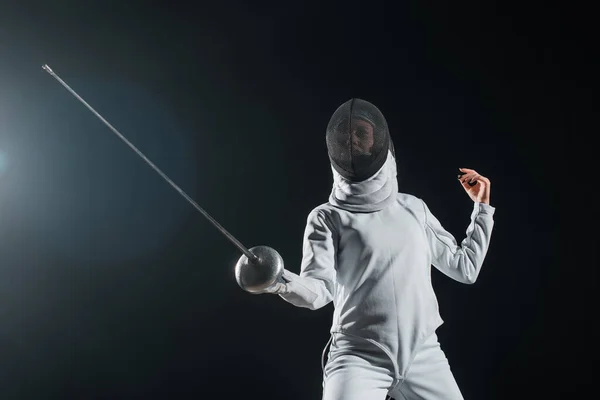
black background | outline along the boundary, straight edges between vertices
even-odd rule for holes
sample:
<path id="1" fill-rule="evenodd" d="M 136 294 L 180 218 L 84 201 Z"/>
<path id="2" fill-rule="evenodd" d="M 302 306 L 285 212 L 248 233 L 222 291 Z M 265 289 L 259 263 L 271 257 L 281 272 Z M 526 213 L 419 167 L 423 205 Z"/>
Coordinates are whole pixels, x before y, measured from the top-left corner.
<path id="1" fill-rule="evenodd" d="M 0 399 L 214 398 L 319 399 L 321 395 L 320 355 L 328 337 L 332 305 L 315 312 L 294 307 L 275 296 L 246 294 L 236 285 L 232 269 L 240 253 L 191 206 L 40 67 L 46 63 L 247 247 L 264 244 L 277 248 L 291 271 L 299 272 L 302 235 L 308 211 L 327 200 L 332 182 L 324 140 L 326 122 L 339 104 L 354 96 L 376 103 L 387 118 L 397 150 L 400 190 L 423 198 L 447 230 L 462 240 L 473 204 L 456 181 L 459 166 L 473 168 L 492 180 L 491 204 L 496 207 L 494 235 L 482 272 L 476 285 L 461 285 L 434 271 L 434 284 L 445 323 L 437 333 L 466 399 L 587 398 L 597 358 L 596 312 L 592 307 L 596 286 L 595 175 L 589 118 L 593 110 L 592 73 L 594 69 L 593 14 L 575 3 L 530 2 L 271 2 L 171 3 L 167 2 L 0 2 Z"/>

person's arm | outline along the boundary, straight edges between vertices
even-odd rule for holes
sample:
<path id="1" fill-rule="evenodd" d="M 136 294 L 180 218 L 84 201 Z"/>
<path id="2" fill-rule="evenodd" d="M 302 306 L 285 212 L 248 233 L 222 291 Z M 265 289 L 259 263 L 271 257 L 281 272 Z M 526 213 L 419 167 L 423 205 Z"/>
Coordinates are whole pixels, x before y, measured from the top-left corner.
<path id="1" fill-rule="evenodd" d="M 271 293 L 279 294 L 286 301 L 296 306 L 315 310 L 323 307 L 331 302 L 333 297 L 335 274 L 335 235 L 331 225 L 322 211 L 314 210 L 308 215 L 303 241 L 303 254 L 300 275 L 284 269 L 283 279 L 284 283 Z"/>
<path id="2" fill-rule="evenodd" d="M 453 235 L 446 231 L 436 217 L 431 213 L 426 204 L 422 201 L 425 213 L 425 226 L 432 258 L 432 265 L 440 271 L 451 278 L 463 283 L 471 284 L 476 281 L 488 250 L 494 223 L 494 217 L 495 208 L 490 205 L 490 180 L 473 170 L 461 168 L 463 175 L 459 176 L 459 180 L 464 189 L 474 203 L 474 208 L 471 214 L 471 221 L 467 229 L 465 239 L 458 245 Z"/>
<path id="3" fill-rule="evenodd" d="M 441 272 L 453 279 L 462 283 L 471 284 L 475 282 L 479 274 L 487 252 L 494 223 L 493 216 L 495 209 L 491 206 L 483 203 L 475 202 L 471 217 L 471 221 L 467 229 L 465 239 L 458 245 L 453 235 L 446 231 L 438 220 L 430 211 L 423 201 L 425 213 L 425 226 L 432 258 L 432 265 Z"/>

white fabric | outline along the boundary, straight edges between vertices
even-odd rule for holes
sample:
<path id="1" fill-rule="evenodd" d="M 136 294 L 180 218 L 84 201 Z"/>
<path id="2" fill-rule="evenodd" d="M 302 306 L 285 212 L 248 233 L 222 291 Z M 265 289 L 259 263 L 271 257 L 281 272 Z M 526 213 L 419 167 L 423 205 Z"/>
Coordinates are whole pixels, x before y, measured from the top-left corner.
<path id="1" fill-rule="evenodd" d="M 369 212 L 378 211 L 388 206 L 394 202 L 398 189 L 398 185 L 396 177 L 396 162 L 391 152 L 388 152 L 388 156 L 386 162 L 379 171 L 367 180 L 357 183 L 346 180 L 331 166 L 334 178 L 333 188 L 329 200 L 330 204 L 348 211 L 361 212 Z M 393 175 L 394 179 L 390 179 Z"/>
<path id="2" fill-rule="evenodd" d="M 447 359 L 434 333 L 421 345 L 410 365 L 404 378 L 400 379 L 394 377 L 390 360 L 383 350 L 370 342 L 340 334 L 334 334 L 330 350 L 327 364 L 324 370 L 323 400 L 384 400 L 388 395 L 397 400 L 462 400 L 463 397 L 452 373 Z"/>

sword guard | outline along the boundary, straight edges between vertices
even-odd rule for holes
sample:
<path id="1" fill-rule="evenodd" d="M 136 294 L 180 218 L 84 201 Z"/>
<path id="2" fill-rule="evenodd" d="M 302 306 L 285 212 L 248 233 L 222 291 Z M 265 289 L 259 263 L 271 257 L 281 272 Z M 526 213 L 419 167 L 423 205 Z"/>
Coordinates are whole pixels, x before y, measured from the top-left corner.
<path id="1" fill-rule="evenodd" d="M 282 258 L 276 250 L 267 246 L 257 246 L 249 249 L 250 252 L 256 256 L 256 260 L 251 260 L 245 255 L 241 256 L 235 266 L 235 277 L 238 284 L 243 290 L 252 293 L 259 293 L 272 285 L 280 279 L 284 270 L 284 263 Z"/>

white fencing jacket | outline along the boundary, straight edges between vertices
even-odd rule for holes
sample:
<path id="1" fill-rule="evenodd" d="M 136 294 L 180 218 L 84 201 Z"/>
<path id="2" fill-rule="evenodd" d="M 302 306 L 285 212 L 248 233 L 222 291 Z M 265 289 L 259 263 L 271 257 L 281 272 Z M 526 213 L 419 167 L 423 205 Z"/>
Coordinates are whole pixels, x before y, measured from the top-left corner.
<path id="1" fill-rule="evenodd" d="M 299 307 L 318 309 L 333 301 L 334 309 L 331 333 L 340 333 L 370 341 L 386 352 L 401 375 L 406 371 L 420 344 L 443 323 L 431 281 L 431 265 L 457 281 L 469 284 L 476 282 L 490 242 L 495 207 L 475 202 L 465 239 L 458 245 L 452 234 L 446 231 L 420 198 L 408 194 L 398 193 L 395 159 L 391 153 L 380 171 L 367 181 L 354 183 L 345 180 L 333 169 L 334 183 L 329 202 L 316 207 L 308 216 L 304 237 L 301 270 L 299 275 L 285 269 L 283 277 L 288 282 L 279 295 L 288 302 Z"/>

